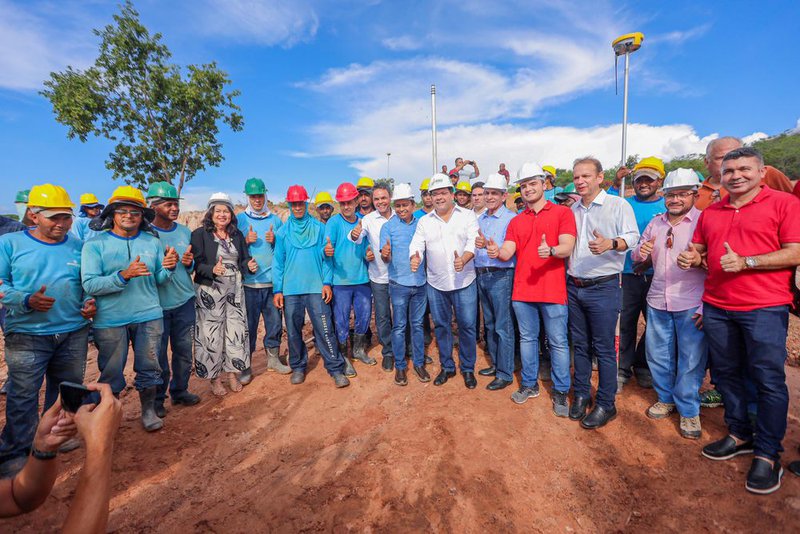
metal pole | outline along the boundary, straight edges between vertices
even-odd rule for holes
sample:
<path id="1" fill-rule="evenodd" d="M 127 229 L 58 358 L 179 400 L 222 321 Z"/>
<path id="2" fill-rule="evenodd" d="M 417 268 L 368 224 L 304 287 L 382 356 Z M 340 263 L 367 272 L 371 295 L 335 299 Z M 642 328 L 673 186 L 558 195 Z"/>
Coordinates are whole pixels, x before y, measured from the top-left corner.
<path id="1" fill-rule="evenodd" d="M 390 174 L 390 159 L 391 153 L 386 152 L 387 158 L 387 168 L 386 179 L 389 180 Z"/>
<path id="2" fill-rule="evenodd" d="M 625 52 L 624 82 L 623 113 L 622 136 L 621 161 L 620 165 L 623 166 L 626 164 L 627 155 L 626 151 L 627 135 L 628 107 L 629 66 L 629 62 L 630 52 Z M 619 192 L 621 197 L 625 197 L 625 177 L 623 177 L 621 183 Z"/>
<path id="3" fill-rule="evenodd" d="M 436 90 L 435 85 L 431 85 L 431 117 L 432 139 L 432 174 L 436 174 L 438 172 L 437 151 L 437 143 L 436 120 Z"/>

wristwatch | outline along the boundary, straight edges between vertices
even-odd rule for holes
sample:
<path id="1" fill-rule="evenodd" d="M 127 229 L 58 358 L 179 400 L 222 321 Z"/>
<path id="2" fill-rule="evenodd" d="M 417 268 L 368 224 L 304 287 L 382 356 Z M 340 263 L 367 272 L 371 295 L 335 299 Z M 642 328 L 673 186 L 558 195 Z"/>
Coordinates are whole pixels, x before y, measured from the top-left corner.
<path id="1" fill-rule="evenodd" d="M 51 451 L 47 452 L 45 451 L 41 451 L 31 446 L 31 456 L 39 460 L 51 460 L 56 458 L 58 451 Z"/>
<path id="2" fill-rule="evenodd" d="M 612 250 L 617 250 L 618 246 L 617 239 L 615 238 L 613 239 L 612 240 Z"/>
<path id="3" fill-rule="evenodd" d="M 754 257 L 745 257 L 745 264 L 748 269 L 753 269 L 757 267 L 758 263 L 757 259 Z"/>
<path id="4" fill-rule="evenodd" d="M 556 256 L 556 251 L 555 247 L 551 247 L 550 246 L 549 251 L 550 256 Z"/>

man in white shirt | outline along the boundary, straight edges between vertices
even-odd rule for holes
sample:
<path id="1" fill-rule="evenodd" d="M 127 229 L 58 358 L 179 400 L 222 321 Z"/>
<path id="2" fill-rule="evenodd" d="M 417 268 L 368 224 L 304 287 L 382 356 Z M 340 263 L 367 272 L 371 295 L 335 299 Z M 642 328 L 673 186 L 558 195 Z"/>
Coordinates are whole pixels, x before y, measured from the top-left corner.
<path id="1" fill-rule="evenodd" d="M 380 235 L 383 225 L 395 214 L 391 208 L 390 193 L 387 187 L 383 185 L 375 185 L 372 191 L 372 197 L 375 210 L 364 216 L 348 236 L 349 240 L 359 245 L 366 238 L 369 244 L 366 257 L 368 261 L 368 274 L 374 303 L 375 319 L 379 341 L 382 346 L 382 367 L 384 371 L 391 373 L 394 369 L 394 358 L 391 345 L 392 325 L 389 290 L 388 265 L 382 261 L 376 261 L 376 251 L 379 256 L 382 246 L 386 243 L 380 243 Z"/>
<path id="2" fill-rule="evenodd" d="M 576 244 L 570 257 L 567 281 L 570 331 L 574 348 L 574 398 L 569 414 L 571 419 L 581 421 L 582 428 L 597 429 L 616 417 L 615 398 L 617 387 L 617 362 L 615 346 L 615 332 L 621 305 L 620 274 L 624 266 L 626 251 L 638 244 L 639 234 L 632 206 L 621 197 L 608 195 L 602 188 L 604 176 L 601 163 L 591 156 L 577 159 L 573 166 L 573 178 L 576 191 L 582 198 L 571 207 L 575 217 L 577 232 Z M 591 400 L 592 353 L 597 355 L 599 381 L 594 409 L 586 416 Z"/>
<path id="3" fill-rule="evenodd" d="M 410 245 L 409 252 L 412 271 L 416 271 L 424 258 L 427 262 L 428 298 L 435 326 L 435 333 L 440 356 L 441 371 L 434 381 L 434 385 L 443 385 L 450 378 L 455 376 L 455 363 L 452 356 L 453 338 L 451 319 L 454 312 L 458 327 L 460 368 L 467 388 L 472 389 L 477 386 L 474 371 L 476 352 L 477 293 L 475 268 L 472 261 L 475 251 L 475 240 L 478 236 L 478 222 L 473 211 L 455 205 L 452 185 L 448 176 L 436 173 L 431 179 L 429 187 L 434 203 L 434 210 L 420 219 Z"/>

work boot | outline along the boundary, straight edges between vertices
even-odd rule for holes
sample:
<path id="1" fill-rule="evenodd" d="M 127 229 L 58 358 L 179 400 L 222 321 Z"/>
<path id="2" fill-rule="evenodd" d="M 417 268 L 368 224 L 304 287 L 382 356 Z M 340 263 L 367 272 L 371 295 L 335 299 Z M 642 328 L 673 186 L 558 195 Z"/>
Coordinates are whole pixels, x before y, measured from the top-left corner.
<path id="1" fill-rule="evenodd" d="M 279 348 L 275 347 L 266 348 L 267 360 L 267 371 L 273 370 L 279 374 L 291 374 L 291 368 L 280 361 L 279 356 Z"/>
<path id="2" fill-rule="evenodd" d="M 162 419 L 166 417 L 167 411 L 164 405 L 164 400 L 155 400 L 154 405 L 154 409 L 157 416 Z"/>
<path id="3" fill-rule="evenodd" d="M 357 376 L 357 373 L 353 365 L 351 360 L 347 354 L 347 342 L 343 343 L 339 343 L 338 346 L 340 352 L 344 360 L 345 365 L 344 369 L 344 373 L 346 377 L 351 378 Z"/>
<path id="4" fill-rule="evenodd" d="M 333 375 L 334 384 L 336 388 L 343 388 L 349 386 L 350 382 L 346 376 L 340 373 Z"/>
<path id="5" fill-rule="evenodd" d="M 384 355 L 382 358 L 382 369 L 386 372 L 391 372 L 394 368 L 394 359 L 393 355 Z"/>
<path id="6" fill-rule="evenodd" d="M 376 365 L 377 361 L 366 353 L 367 343 L 366 334 L 355 334 L 353 341 L 353 359 L 369 365 Z"/>
<path id="7" fill-rule="evenodd" d="M 192 406 L 198 404 L 201 400 L 199 396 L 191 393 L 188 391 L 182 391 L 182 392 L 171 394 L 171 400 L 173 405 L 181 404 L 187 406 Z"/>
<path id="8" fill-rule="evenodd" d="M 247 385 L 252 381 L 253 377 L 252 371 L 251 367 L 249 367 L 242 372 L 238 378 L 238 382 L 242 385 Z M 240 389 L 234 389 L 231 386 L 232 391 L 240 391 Z"/>
<path id="9" fill-rule="evenodd" d="M 292 373 L 290 380 L 291 384 L 296 385 L 302 384 L 305 380 L 305 371 L 301 369 L 294 369 Z"/>
<path id="10" fill-rule="evenodd" d="M 144 429 L 149 432 L 160 430 L 163 426 L 163 422 L 161 418 L 159 418 L 155 411 L 156 386 L 151 387 L 140 391 L 139 392 L 141 407 L 141 418 Z"/>

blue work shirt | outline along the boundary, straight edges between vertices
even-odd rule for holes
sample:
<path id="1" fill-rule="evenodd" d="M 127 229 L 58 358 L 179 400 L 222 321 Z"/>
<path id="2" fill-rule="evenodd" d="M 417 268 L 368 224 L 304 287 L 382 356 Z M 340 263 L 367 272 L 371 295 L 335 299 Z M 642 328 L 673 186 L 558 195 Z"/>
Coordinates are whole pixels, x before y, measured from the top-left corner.
<path id="1" fill-rule="evenodd" d="M 544 190 L 544 198 L 549 201 L 555 203 L 555 195 L 561 192 L 563 192 L 563 188 L 555 186 L 551 189 L 547 190 Z"/>
<path id="2" fill-rule="evenodd" d="M 326 225 L 307 215 L 303 218 L 310 227 L 308 234 L 316 236 L 309 246 L 299 246 L 295 244 L 296 240 L 287 235 L 292 226 L 288 220 L 277 232 L 272 267 L 273 293 L 288 295 L 320 294 L 324 285 L 332 285 L 333 274 L 332 259 L 324 255 L 325 237 L 325 230 Z"/>
<path id="3" fill-rule="evenodd" d="M 92 219 L 85 215 L 81 214 L 73 219 L 73 224 L 70 232 L 73 236 L 82 241 L 87 241 L 91 238 L 103 232 L 96 231 L 89 228 L 89 224 Z"/>
<path id="4" fill-rule="evenodd" d="M 413 216 L 409 223 L 403 222 L 399 216 L 394 216 L 381 227 L 380 242 L 385 244 L 388 239 L 391 246 L 391 257 L 388 267 L 389 280 L 400 285 L 411 287 L 419 287 L 426 283 L 426 271 L 424 258 L 415 274 L 410 268 L 410 261 L 409 246 L 416 230 L 419 219 Z M 377 252 L 375 261 L 383 261 L 380 256 L 380 251 Z"/>
<path id="5" fill-rule="evenodd" d="M 190 274 L 193 269 L 193 264 L 188 268 L 181 263 L 180 259 L 186 251 L 191 241 L 191 232 L 187 227 L 174 222 L 170 230 L 162 229 L 154 226 L 165 249 L 170 246 L 174 248 L 179 257 L 179 261 L 174 272 L 171 283 L 159 285 L 158 290 L 161 305 L 164 310 L 170 310 L 178 308 L 195 296 L 194 284 Z"/>
<path id="6" fill-rule="evenodd" d="M 0 293 L 5 293 L 2 303 L 8 312 L 5 321 L 5 332 L 38 335 L 51 335 L 75 331 L 87 325 L 89 321 L 81 316 L 80 310 L 83 306 L 83 289 L 81 285 L 81 241 L 68 234 L 60 243 L 46 243 L 33 237 L 29 230 L 19 231 L 0 236 L 0 278 L 3 282 Z M 46 312 L 35 311 L 28 306 L 28 300 L 32 294 L 38 291 L 42 286 L 46 286 L 45 295 L 55 299 L 53 306 Z"/>
<path id="7" fill-rule="evenodd" d="M 430 212 L 426 212 L 423 208 L 420 208 L 413 212 L 413 216 L 418 219 L 429 213 Z"/>
<path id="8" fill-rule="evenodd" d="M 500 248 L 505 240 L 506 231 L 509 224 L 516 214 L 504 206 L 500 206 L 493 215 L 489 215 L 488 210 L 484 211 L 478 218 L 479 227 L 487 242 L 491 238 Z M 486 267 L 513 268 L 515 265 L 515 256 L 505 262 L 495 259 L 489 257 L 486 248 L 476 248 L 474 262 L 476 267 Z"/>
<path id="9" fill-rule="evenodd" d="M 354 243 L 346 237 L 358 223 L 358 219 L 354 222 L 348 222 L 340 213 L 331 218 L 325 226 L 325 235 L 326 239 L 323 246 L 327 245 L 327 238 L 329 238 L 334 249 L 333 264 L 333 285 L 353 285 L 369 283 L 367 263 L 365 257 L 368 244 L 367 239 L 358 244 Z"/>
<path id="10" fill-rule="evenodd" d="M 626 199 L 633 208 L 637 226 L 641 235 L 652 219 L 657 216 L 666 212 L 665 201 L 663 197 L 653 201 L 644 202 L 639 200 L 635 195 Z M 633 274 L 633 263 L 631 257 L 631 249 L 629 249 L 626 256 L 623 271 L 624 274 Z M 643 273 L 649 276 L 653 275 L 654 271 L 652 267 Z"/>
<path id="11" fill-rule="evenodd" d="M 246 236 L 251 226 L 257 237 L 257 241 L 248 245 L 251 257 L 255 259 L 258 265 L 258 270 L 254 273 L 245 273 L 243 284 L 249 287 L 262 288 L 271 286 L 273 282 L 272 270 L 275 245 L 265 241 L 265 235 L 271 228 L 277 239 L 277 234 L 282 225 L 282 221 L 272 212 L 268 216 L 259 218 L 253 217 L 245 212 L 237 214 L 238 229 Z"/>

